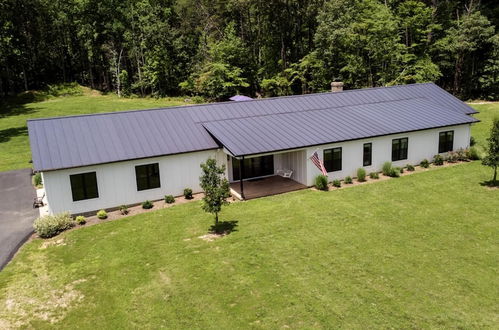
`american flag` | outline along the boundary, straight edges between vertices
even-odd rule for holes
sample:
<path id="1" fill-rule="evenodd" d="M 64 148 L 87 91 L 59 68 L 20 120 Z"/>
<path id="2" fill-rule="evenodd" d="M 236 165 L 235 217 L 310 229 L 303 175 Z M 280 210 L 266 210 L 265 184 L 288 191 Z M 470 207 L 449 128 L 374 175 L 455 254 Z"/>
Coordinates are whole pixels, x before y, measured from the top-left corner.
<path id="1" fill-rule="evenodd" d="M 323 175 L 327 176 L 327 172 L 322 161 L 319 158 L 319 157 L 316 150 L 310 158 L 309 158 L 322 173 Z"/>

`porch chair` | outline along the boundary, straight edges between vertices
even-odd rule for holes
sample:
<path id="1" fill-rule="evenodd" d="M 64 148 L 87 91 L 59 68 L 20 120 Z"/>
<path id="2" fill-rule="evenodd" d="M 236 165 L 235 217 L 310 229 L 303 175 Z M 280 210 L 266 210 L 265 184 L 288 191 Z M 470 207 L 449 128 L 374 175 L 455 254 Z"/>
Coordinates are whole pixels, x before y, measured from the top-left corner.
<path id="1" fill-rule="evenodd" d="M 39 207 L 44 206 L 43 198 L 45 197 L 45 191 L 41 197 L 35 197 L 34 200 L 33 204 L 33 208 L 35 208 Z"/>
<path id="2" fill-rule="evenodd" d="M 284 178 L 291 178 L 292 174 L 293 174 L 293 170 L 289 169 L 280 169 L 278 170 L 277 170 L 276 174 Z"/>

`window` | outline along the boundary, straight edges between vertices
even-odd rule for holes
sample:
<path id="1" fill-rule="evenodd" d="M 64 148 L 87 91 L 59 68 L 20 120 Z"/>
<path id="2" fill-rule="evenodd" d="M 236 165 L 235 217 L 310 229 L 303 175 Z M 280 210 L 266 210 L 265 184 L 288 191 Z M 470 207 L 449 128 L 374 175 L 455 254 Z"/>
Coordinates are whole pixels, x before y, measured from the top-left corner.
<path id="1" fill-rule="evenodd" d="M 243 175 L 243 179 L 265 176 L 274 174 L 274 159 L 273 155 L 266 155 L 268 156 L 263 156 L 244 159 Z M 233 180 L 240 180 L 240 165 L 241 161 L 233 157 L 232 160 Z"/>
<path id="2" fill-rule="evenodd" d="M 398 139 L 393 139 L 392 142 L 392 161 L 395 161 L 407 159 L 408 147 L 408 138 L 402 138 Z"/>
<path id="3" fill-rule="evenodd" d="M 452 131 L 447 131 L 445 132 L 440 132 L 439 135 L 439 153 L 443 153 L 445 152 L 452 151 L 453 149 L 453 138 L 454 132 Z"/>
<path id="4" fill-rule="evenodd" d="M 90 173 L 85 173 L 70 175 L 70 181 L 72 193 L 73 201 L 85 200 L 86 199 L 99 198 L 96 175 L 96 172 L 88 172 Z"/>
<path id="5" fill-rule="evenodd" d="M 365 143 L 363 146 L 363 166 L 370 166 L 372 163 L 372 143 Z"/>
<path id="6" fill-rule="evenodd" d="M 328 149 L 324 150 L 323 154 L 324 164 L 325 167 L 327 172 L 341 171 L 342 167 L 342 148 L 340 147 L 338 148 Z"/>
<path id="7" fill-rule="evenodd" d="M 141 165 L 135 167 L 136 175 L 137 189 L 138 191 L 156 188 L 160 187 L 159 163 L 155 163 L 153 164 Z"/>

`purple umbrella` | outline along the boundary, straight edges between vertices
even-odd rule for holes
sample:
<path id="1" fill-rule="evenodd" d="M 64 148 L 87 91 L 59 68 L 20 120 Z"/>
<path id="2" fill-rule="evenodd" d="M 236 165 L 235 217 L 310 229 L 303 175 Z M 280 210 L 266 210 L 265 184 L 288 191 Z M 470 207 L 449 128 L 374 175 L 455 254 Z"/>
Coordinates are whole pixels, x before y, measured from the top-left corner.
<path id="1" fill-rule="evenodd" d="M 229 100 L 234 101 L 246 101 L 253 100 L 252 98 L 242 95 L 236 95 L 230 98 L 229 99 Z"/>

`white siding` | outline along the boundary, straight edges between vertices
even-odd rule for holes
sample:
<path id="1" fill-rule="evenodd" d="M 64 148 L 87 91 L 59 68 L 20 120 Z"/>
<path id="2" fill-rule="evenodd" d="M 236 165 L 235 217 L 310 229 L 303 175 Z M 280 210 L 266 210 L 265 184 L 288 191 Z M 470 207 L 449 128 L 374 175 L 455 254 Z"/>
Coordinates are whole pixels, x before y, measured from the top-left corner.
<path id="1" fill-rule="evenodd" d="M 226 155 L 220 150 L 189 153 L 145 159 L 113 163 L 78 168 L 43 172 L 44 185 L 49 204 L 49 212 L 54 213 L 68 211 L 74 214 L 115 207 L 125 204 L 139 203 L 148 200 L 155 200 L 162 199 L 167 193 L 177 196 L 182 194 L 184 188 L 191 188 L 195 192 L 200 192 L 199 179 L 201 173 L 200 164 L 210 157 L 215 158 L 219 164 L 225 163 Z M 69 175 L 96 171 L 99 194 L 98 198 L 73 202 Z M 154 189 L 138 191 L 136 185 L 135 166 L 153 163 L 159 163 L 161 187 Z"/>
<path id="2" fill-rule="evenodd" d="M 284 153 L 276 154 L 274 158 L 274 170 L 276 171 L 282 169 L 289 169 L 293 170 L 292 179 L 298 182 L 303 184 L 307 184 L 306 173 L 306 150 L 297 150 L 299 151 L 288 152 Z"/>
<path id="3" fill-rule="evenodd" d="M 468 148 L 470 137 L 470 124 L 464 125 L 397 134 L 379 137 L 325 145 L 307 148 L 306 154 L 307 160 L 316 149 L 322 160 L 324 149 L 342 147 L 342 171 L 329 172 L 329 180 L 341 179 L 347 176 L 356 176 L 357 169 L 363 165 L 363 143 L 372 143 L 372 165 L 365 167 L 366 172 L 377 171 L 381 170 L 382 164 L 387 161 L 391 161 L 392 140 L 398 138 L 408 137 L 408 159 L 393 162 L 393 166 L 404 166 L 407 164 L 418 164 L 425 158 L 431 161 L 434 155 L 438 153 L 439 132 L 454 130 L 454 150 L 461 148 Z M 306 161 L 307 173 L 307 185 L 312 186 L 315 177 L 321 173 L 312 162 Z"/>

